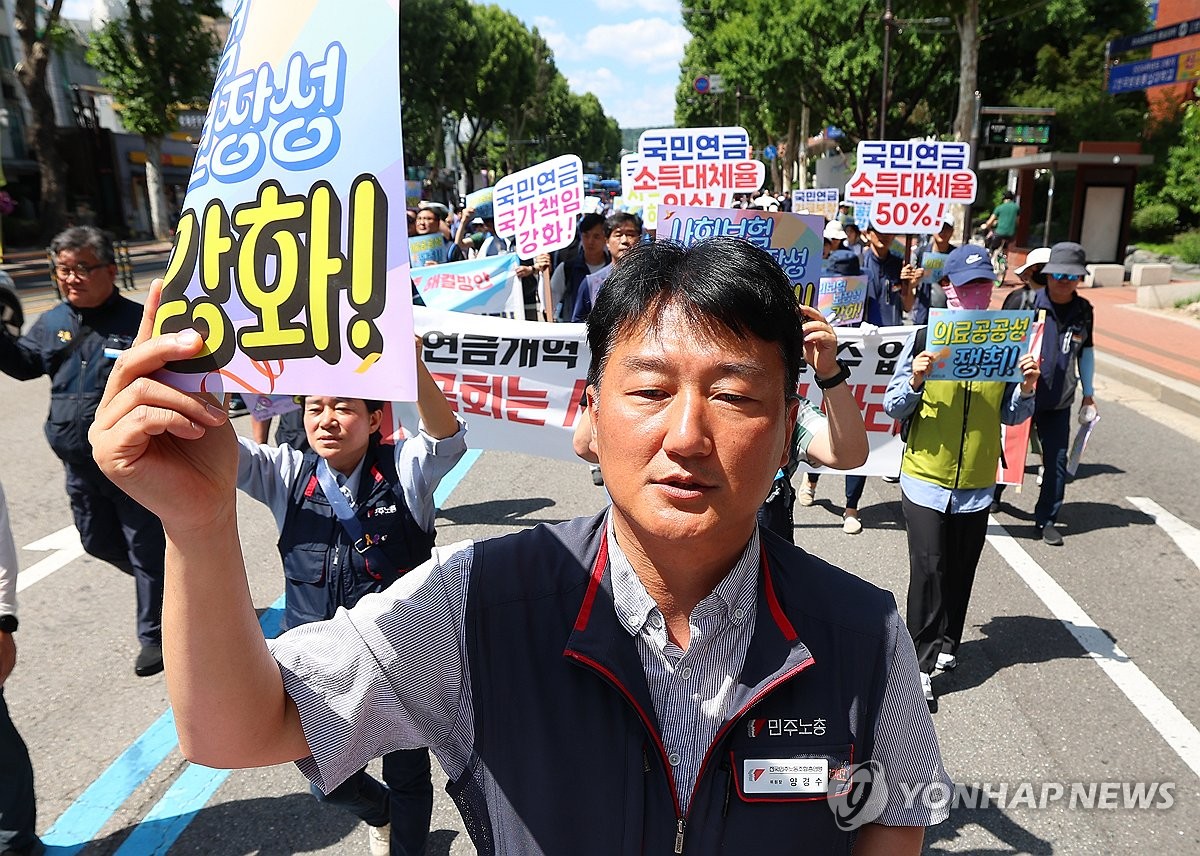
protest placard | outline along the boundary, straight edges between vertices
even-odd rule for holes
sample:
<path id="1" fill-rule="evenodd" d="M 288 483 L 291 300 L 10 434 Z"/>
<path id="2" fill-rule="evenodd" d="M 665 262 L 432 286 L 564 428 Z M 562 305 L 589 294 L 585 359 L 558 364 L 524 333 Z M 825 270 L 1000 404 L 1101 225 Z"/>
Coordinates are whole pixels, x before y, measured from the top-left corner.
<path id="1" fill-rule="evenodd" d="M 921 266 L 924 271 L 922 278 L 922 283 L 929 284 L 940 282 L 945 264 L 948 254 L 933 252 L 925 252 L 922 256 Z"/>
<path id="2" fill-rule="evenodd" d="M 850 327 L 838 329 L 838 357 L 850 369 L 850 377 L 846 382 L 862 413 L 869 445 L 869 457 L 863 466 L 852 470 L 844 471 L 801 464 L 801 471 L 872 476 L 896 476 L 899 472 L 904 445 L 899 435 L 899 423 L 888 416 L 883 406 L 884 396 L 899 357 L 915 328 L 902 326 L 863 329 Z M 823 394 L 814 382 L 811 366 L 806 366 L 802 372 L 798 391 L 800 395 L 814 402 L 823 401 Z"/>
<path id="3" fill-rule="evenodd" d="M 405 194 L 406 206 L 414 209 L 418 207 L 422 199 L 422 183 L 418 180 L 405 180 Z"/>
<path id="4" fill-rule="evenodd" d="M 870 203 L 858 201 L 853 203 L 853 221 L 862 231 L 866 230 L 870 222 Z"/>
<path id="5" fill-rule="evenodd" d="M 796 213 L 805 213 L 819 215 L 828 220 L 837 218 L 839 207 L 839 188 L 812 188 L 810 189 L 792 189 L 792 211 Z"/>
<path id="6" fill-rule="evenodd" d="M 634 189 L 634 178 L 638 170 L 638 157 L 636 153 L 630 153 L 622 156 L 620 170 L 622 189 L 621 196 L 613 199 L 613 210 L 636 214 L 641 218 L 645 229 L 652 230 L 657 228 L 657 205 L 647 206 L 648 196 Z"/>
<path id="7" fill-rule="evenodd" d="M 473 209 L 473 216 L 486 220 L 493 219 L 494 211 L 493 203 L 494 195 L 494 187 L 488 187 L 468 193 L 464 199 L 466 208 Z"/>
<path id="8" fill-rule="evenodd" d="M 997 464 L 997 483 L 1020 486 L 1023 482 L 1032 426 L 1032 419 L 1028 419 L 1016 425 L 1001 425 L 1003 455 Z M 1043 322 L 1035 321 L 1032 326 L 1026 350 L 1029 353 L 1040 353 L 1041 341 L 1045 326 Z"/>
<path id="9" fill-rule="evenodd" d="M 530 259 L 541 253 L 549 253 L 569 245 L 575 237 L 577 216 L 580 212 L 583 194 L 583 172 L 581 159 L 575 155 L 564 155 L 503 177 L 495 186 L 492 201 L 497 236 L 516 238 L 515 250 L 519 257 Z"/>
<path id="10" fill-rule="evenodd" d="M 688 207 L 664 204 L 659 206 L 659 234 L 663 237 L 688 245 L 707 238 L 722 236 L 741 238 L 769 252 L 781 266 L 796 290 L 798 300 L 808 305 L 815 305 L 817 295 L 821 261 L 823 220 L 820 216 L 743 209 Z"/>
<path id="11" fill-rule="evenodd" d="M 401 152 L 400 92 L 376 83 L 390 69 L 394 78 L 399 46 L 398 6 L 383 0 L 364 0 L 350 17 L 334 3 L 306 4 L 302 10 L 284 0 L 254 0 L 236 5 L 166 270 L 162 302 L 155 320 L 156 334 L 198 328 L 206 344 L 198 358 L 169 364 L 164 379 L 183 389 L 213 392 L 326 393 L 377 399 L 412 399 L 416 394 L 406 220 L 398 211 L 406 190 Z"/>
<path id="12" fill-rule="evenodd" d="M 423 268 L 412 268 L 412 280 L 427 307 L 458 312 L 491 315 L 511 315 L 523 318 L 524 308 L 523 296 L 515 275 L 518 260 L 515 254 L 508 253 L 499 255 Z"/>
<path id="13" fill-rule="evenodd" d="M 276 416 L 297 410 L 301 407 L 299 396 L 267 395 L 244 396 L 252 418 L 259 422 L 268 420 Z"/>
<path id="14" fill-rule="evenodd" d="M 819 292 L 816 305 L 827 320 L 834 326 L 845 326 L 860 323 L 863 318 L 867 297 L 868 279 L 864 274 L 856 276 L 821 276 L 819 283 Z"/>
<path id="15" fill-rule="evenodd" d="M 952 203 L 971 204 L 976 198 L 977 180 L 971 168 L 970 144 L 957 142 L 863 141 L 858 144 L 856 170 L 845 186 L 844 200 L 852 202 L 871 202 L 870 221 L 885 232 L 907 234 L 932 233 L 941 225 Z"/>
<path id="16" fill-rule="evenodd" d="M 926 349 L 937 353 L 938 357 L 933 363 L 928 376 L 929 380 L 1018 382 L 1023 378 L 1019 365 L 1020 357 L 1029 351 L 1028 340 L 1035 313 L 1028 311 L 930 309 Z"/>
<path id="17" fill-rule="evenodd" d="M 1069 451 L 1066 469 L 1068 474 L 1073 477 L 1076 475 L 1084 452 L 1095 428 L 1100 419 L 1098 414 L 1094 418 L 1081 425 L 1078 429 Z"/>
<path id="18" fill-rule="evenodd" d="M 446 262 L 446 240 L 439 234 L 413 236 L 408 239 L 411 266 L 415 268 L 423 267 L 431 263 L 440 264 Z"/>
<path id="19" fill-rule="evenodd" d="M 643 196 L 643 218 L 646 229 L 658 229 L 658 216 L 654 206 L 661 204 L 698 207 L 725 208 L 731 206 L 734 194 L 754 192 L 762 186 L 765 176 L 765 164 L 750 157 L 751 150 L 748 133 L 741 127 L 719 127 L 715 128 L 649 129 L 640 134 L 634 172 L 629 191 Z"/>

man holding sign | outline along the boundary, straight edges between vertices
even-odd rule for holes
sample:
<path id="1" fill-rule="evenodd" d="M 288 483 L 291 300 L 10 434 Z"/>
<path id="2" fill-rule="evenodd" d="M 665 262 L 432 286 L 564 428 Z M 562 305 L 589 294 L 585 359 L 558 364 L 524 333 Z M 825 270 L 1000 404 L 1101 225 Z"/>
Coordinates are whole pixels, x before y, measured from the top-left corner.
<path id="1" fill-rule="evenodd" d="M 906 446 L 901 467 L 902 504 L 907 526 L 910 561 L 907 624 L 916 648 L 925 698 L 932 708 L 936 702 L 930 678 L 935 668 L 954 669 L 978 561 L 983 549 L 1001 445 L 1000 423 L 1015 425 L 1031 417 L 1039 372 L 1037 356 L 1027 353 L 1018 360 L 1022 382 L 926 380 L 937 363 L 945 361 L 949 349 L 939 353 L 925 348 L 925 329 L 918 330 L 902 352 L 883 402 L 888 415 L 905 423 Z M 956 249 L 947 256 L 941 283 L 951 309 L 986 309 L 994 283 L 993 267 L 985 251 L 971 244 Z"/>
<path id="2" fill-rule="evenodd" d="M 791 284 L 768 253 L 737 240 L 713 239 L 685 249 L 668 242 L 637 247 L 613 270 L 589 318 L 589 416 L 612 507 L 594 516 L 445 549 L 380 595 L 370 595 L 332 620 L 296 627 L 269 646 L 263 639 L 246 583 L 234 502 L 237 448 L 226 414 L 203 399 L 169 389 L 151 377 L 166 361 L 191 358 L 202 346 L 194 332 L 150 338 L 148 325 L 114 372 L 94 432 L 98 462 L 122 487 L 160 513 L 168 533 L 167 676 L 182 749 L 187 756 L 214 766 L 250 766 L 294 761 L 326 791 L 379 754 L 429 745 L 452 780 L 451 790 L 480 853 L 592 856 L 674 852 L 700 856 L 777 849 L 779 841 L 802 841 L 814 852 L 917 856 L 925 827 L 948 816 L 941 802 L 904 797 L 950 787 L 917 677 L 916 660 L 891 595 L 758 529 L 756 514 L 789 450 L 804 337 Z M 854 766 L 869 761 L 883 800 L 844 817 Z M 769 766 L 798 764 L 805 775 L 763 775 Z"/>

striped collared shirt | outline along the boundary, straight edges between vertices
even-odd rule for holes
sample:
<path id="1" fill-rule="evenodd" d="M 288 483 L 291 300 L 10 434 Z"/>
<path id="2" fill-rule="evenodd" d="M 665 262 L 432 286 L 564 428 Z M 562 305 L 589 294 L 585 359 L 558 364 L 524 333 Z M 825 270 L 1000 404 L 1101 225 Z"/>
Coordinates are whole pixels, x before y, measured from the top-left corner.
<path id="1" fill-rule="evenodd" d="M 619 546 L 610 512 L 607 524 L 612 591 L 617 617 L 636 642 L 682 810 L 686 813 L 704 755 L 727 717 L 729 701 L 743 665 L 755 623 L 760 550 L 757 528 L 735 565 L 710 594 L 697 604 L 689 616 L 690 640 L 686 652 L 668 638 L 664 616 Z"/>

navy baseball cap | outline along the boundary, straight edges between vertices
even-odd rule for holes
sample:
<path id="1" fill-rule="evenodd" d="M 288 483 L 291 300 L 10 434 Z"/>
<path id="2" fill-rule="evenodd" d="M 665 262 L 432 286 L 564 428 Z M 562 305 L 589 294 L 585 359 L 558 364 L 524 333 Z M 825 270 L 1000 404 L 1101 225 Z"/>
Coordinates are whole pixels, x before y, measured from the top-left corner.
<path id="1" fill-rule="evenodd" d="M 852 251 L 843 249 L 831 252 L 824 263 L 824 273 L 833 276 L 857 276 L 861 274 L 861 267 L 858 259 Z"/>
<path id="2" fill-rule="evenodd" d="M 995 272 L 987 253 L 983 248 L 971 243 L 954 249 L 947 257 L 943 269 L 943 277 L 947 277 L 953 286 L 958 287 L 970 282 L 982 279 L 994 281 Z"/>

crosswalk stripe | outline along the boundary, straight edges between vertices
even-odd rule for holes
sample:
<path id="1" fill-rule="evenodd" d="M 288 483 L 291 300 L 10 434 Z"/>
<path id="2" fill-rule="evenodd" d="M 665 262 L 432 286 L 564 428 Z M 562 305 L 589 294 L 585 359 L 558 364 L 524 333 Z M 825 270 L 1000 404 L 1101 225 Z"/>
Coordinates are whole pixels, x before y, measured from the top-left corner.
<path id="1" fill-rule="evenodd" d="M 1200 531 L 1166 511 L 1163 507 L 1148 498 L 1142 497 L 1126 497 L 1128 501 L 1144 513 L 1153 518 L 1158 526 L 1178 545 L 1181 551 L 1200 569 Z"/>
<path id="2" fill-rule="evenodd" d="M 55 551 L 51 554 L 17 574 L 17 589 L 18 593 L 84 555 L 84 551 L 77 531 L 73 525 L 65 527 L 26 546 L 25 550 L 36 551 Z"/>
<path id="3" fill-rule="evenodd" d="M 1200 777 L 1200 732 L 1168 698 L 1088 615 L 1070 595 L 1024 550 L 1013 536 L 992 517 L 988 529 L 987 540 L 1085 650 L 1087 654 L 1128 698 L 1142 715 L 1160 734 L 1170 747 L 1196 775 Z"/>

